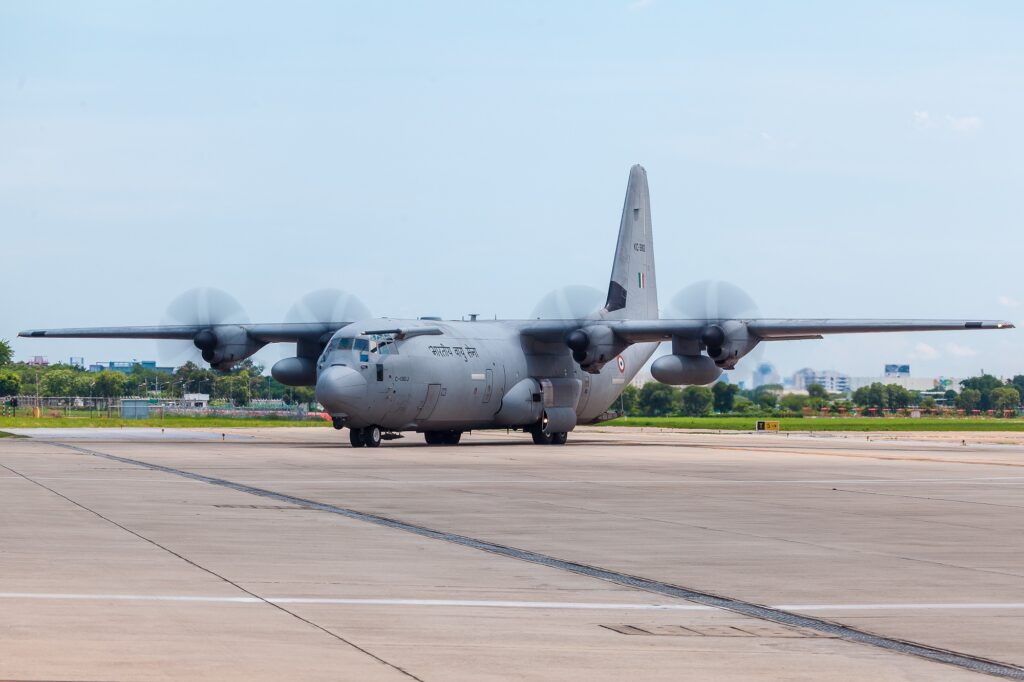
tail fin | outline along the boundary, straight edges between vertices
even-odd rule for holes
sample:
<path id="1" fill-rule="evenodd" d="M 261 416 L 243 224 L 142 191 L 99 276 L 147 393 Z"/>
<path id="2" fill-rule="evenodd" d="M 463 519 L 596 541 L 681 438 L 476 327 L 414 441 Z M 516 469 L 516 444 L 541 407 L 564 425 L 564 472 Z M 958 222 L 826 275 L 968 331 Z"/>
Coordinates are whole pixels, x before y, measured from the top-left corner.
<path id="1" fill-rule="evenodd" d="M 634 164 L 630 172 L 606 303 L 600 317 L 608 319 L 658 319 L 658 308 L 649 193 L 646 172 L 642 166 Z"/>

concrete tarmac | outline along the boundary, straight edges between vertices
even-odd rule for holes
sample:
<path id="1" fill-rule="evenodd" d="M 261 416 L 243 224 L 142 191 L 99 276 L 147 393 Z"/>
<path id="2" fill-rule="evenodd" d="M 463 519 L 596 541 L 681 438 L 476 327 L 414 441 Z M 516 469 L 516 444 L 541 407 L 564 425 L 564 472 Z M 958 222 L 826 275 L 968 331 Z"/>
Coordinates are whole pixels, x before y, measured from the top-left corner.
<path id="1" fill-rule="evenodd" d="M 956 437 L 906 433 L 896 437 L 667 433 L 620 429 L 580 429 L 564 447 L 536 446 L 521 434 L 476 433 L 456 447 L 426 447 L 415 434 L 375 449 L 351 449 L 344 434 L 329 429 L 279 428 L 223 431 L 24 430 L 29 439 L 0 439 L 0 680 L 307 680 L 982 680 L 982 671 L 1024 679 L 1024 443 L 963 443 Z M 915 643 L 968 663 L 948 665 L 886 643 Z M 814 622 L 780 623 L 744 607 L 765 605 Z M 833 623 L 876 638 L 885 645 L 854 641 Z M 732 600 L 741 610 L 709 605 L 702 595 Z M 670 595 L 663 586 L 692 590 L 694 600 Z"/>

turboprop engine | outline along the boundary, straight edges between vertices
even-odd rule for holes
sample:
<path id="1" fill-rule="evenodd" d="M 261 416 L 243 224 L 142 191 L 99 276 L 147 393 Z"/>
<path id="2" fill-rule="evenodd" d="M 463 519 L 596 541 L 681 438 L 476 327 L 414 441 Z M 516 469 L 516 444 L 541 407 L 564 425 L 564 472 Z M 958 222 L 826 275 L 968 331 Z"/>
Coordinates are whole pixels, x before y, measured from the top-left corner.
<path id="1" fill-rule="evenodd" d="M 702 348 L 718 367 L 729 370 L 733 369 L 739 360 L 750 352 L 761 340 L 749 334 L 745 323 L 733 320 L 708 325 L 700 333 L 700 343 Z"/>
<path id="2" fill-rule="evenodd" d="M 215 328 L 202 330 L 193 337 L 193 344 L 201 351 L 203 360 L 209 363 L 213 368 L 224 371 L 230 370 L 234 365 L 249 357 L 261 349 L 266 344 L 250 337 L 244 328 L 240 326 L 219 326 Z"/>
<path id="3" fill-rule="evenodd" d="M 584 371 L 593 374 L 599 373 L 602 367 L 625 349 L 627 345 L 615 337 L 614 333 L 609 327 L 601 325 L 595 325 L 582 329 L 577 329 L 569 333 L 566 337 L 565 342 L 572 352 L 572 357 Z"/>

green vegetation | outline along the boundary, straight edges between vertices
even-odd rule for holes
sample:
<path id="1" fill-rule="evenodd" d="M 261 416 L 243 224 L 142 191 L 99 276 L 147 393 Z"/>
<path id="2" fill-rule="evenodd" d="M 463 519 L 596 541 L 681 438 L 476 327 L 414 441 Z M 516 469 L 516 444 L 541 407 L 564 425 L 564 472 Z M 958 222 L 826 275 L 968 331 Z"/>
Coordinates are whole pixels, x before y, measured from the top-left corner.
<path id="1" fill-rule="evenodd" d="M 841 431 L 845 432 L 906 431 L 1024 431 L 1024 419 L 965 418 L 961 419 L 921 418 L 815 418 L 783 417 L 778 420 L 782 431 Z M 756 417 L 713 416 L 709 417 L 632 417 L 610 421 L 603 424 L 610 426 L 651 427 L 677 429 L 751 431 L 755 429 Z"/>
<path id="2" fill-rule="evenodd" d="M 282 417 L 278 418 L 270 417 L 250 418 L 240 417 L 176 416 L 163 418 L 155 417 L 144 419 L 127 419 L 83 416 L 31 418 L 33 417 L 0 417 L 0 428 L 63 428 L 74 427 L 97 428 L 140 427 L 185 428 L 213 428 L 286 427 L 324 427 L 332 425 L 329 421 L 316 419 L 312 420 L 299 420 Z"/>
<path id="3" fill-rule="evenodd" d="M 990 374 L 963 380 L 963 391 L 958 394 L 954 391 L 918 393 L 895 384 L 888 385 L 878 382 L 859 388 L 849 397 L 830 394 L 820 384 L 811 384 L 805 393 L 790 393 L 783 395 L 783 386 L 767 385 L 751 390 L 742 390 L 731 384 L 719 382 L 709 388 L 692 386 L 681 389 L 652 382 L 640 389 L 630 385 L 623 392 L 621 408 L 629 417 L 707 417 L 713 414 L 723 417 L 797 418 L 815 416 L 869 415 L 889 418 L 899 416 L 908 417 L 910 408 L 919 409 L 927 415 L 937 416 L 942 412 L 948 418 L 985 414 L 1002 419 L 1011 419 L 1022 414 L 1021 401 L 1024 394 L 1024 375 L 1018 375 L 1005 382 Z M 862 426 L 863 431 L 874 427 Z"/>
<path id="4" fill-rule="evenodd" d="M 185 393 L 208 393 L 214 404 L 248 405 L 253 399 L 278 399 L 287 404 L 313 403 L 313 387 L 288 387 L 263 374 L 264 368 L 248 359 L 227 373 L 199 367 L 190 362 L 184 364 L 171 375 L 136 364 L 129 373 L 108 370 L 89 372 L 82 368 L 59 364 L 39 367 L 23 363 L 11 363 L 5 342 L 0 339 L 0 396 L 27 395 L 114 398 L 137 396 L 181 397 Z"/>

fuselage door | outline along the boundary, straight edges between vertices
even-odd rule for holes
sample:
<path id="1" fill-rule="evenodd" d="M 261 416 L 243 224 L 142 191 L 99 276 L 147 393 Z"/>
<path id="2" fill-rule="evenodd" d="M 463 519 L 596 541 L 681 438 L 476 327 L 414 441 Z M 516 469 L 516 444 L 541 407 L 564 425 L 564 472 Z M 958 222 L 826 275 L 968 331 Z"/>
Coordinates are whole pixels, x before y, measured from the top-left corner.
<path id="1" fill-rule="evenodd" d="M 421 421 L 429 419 L 437 404 L 441 391 L 441 384 L 428 384 L 425 398 L 423 403 L 422 403 L 416 416 L 416 421 Z"/>

